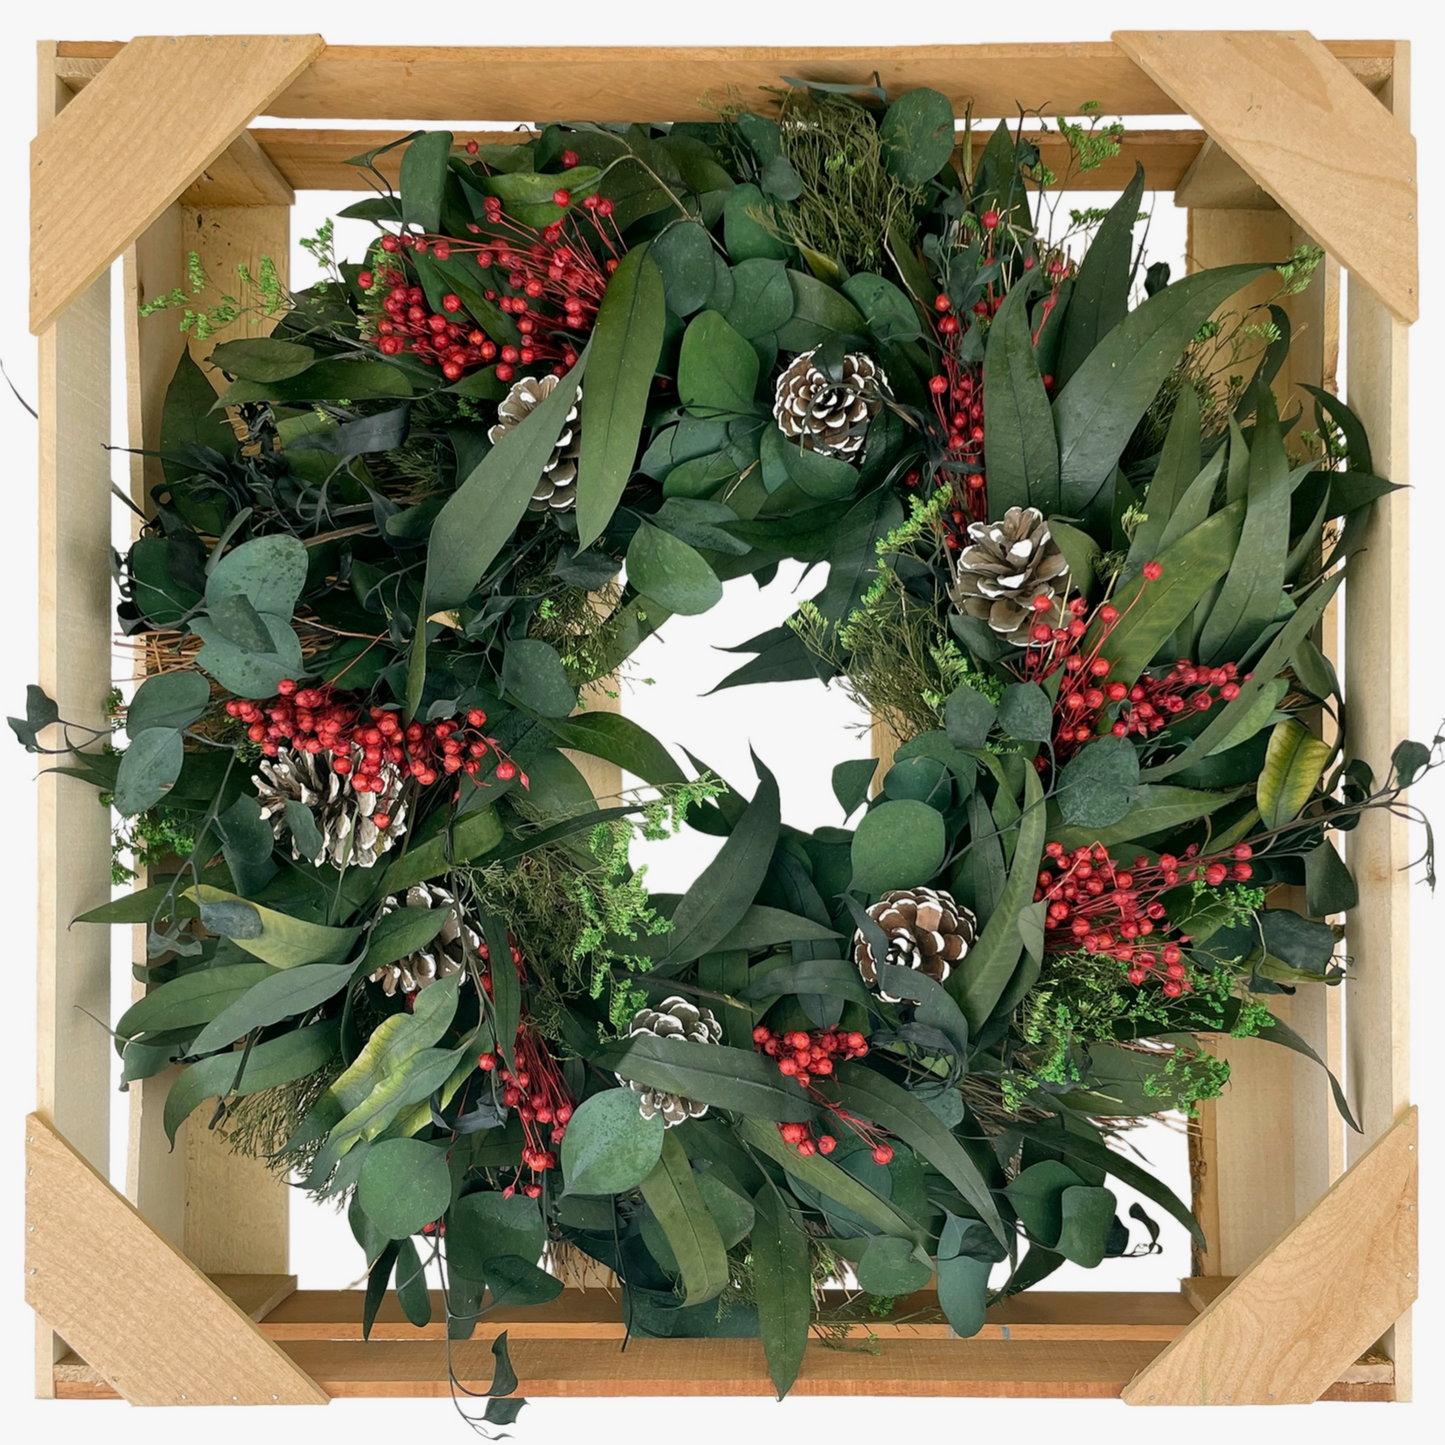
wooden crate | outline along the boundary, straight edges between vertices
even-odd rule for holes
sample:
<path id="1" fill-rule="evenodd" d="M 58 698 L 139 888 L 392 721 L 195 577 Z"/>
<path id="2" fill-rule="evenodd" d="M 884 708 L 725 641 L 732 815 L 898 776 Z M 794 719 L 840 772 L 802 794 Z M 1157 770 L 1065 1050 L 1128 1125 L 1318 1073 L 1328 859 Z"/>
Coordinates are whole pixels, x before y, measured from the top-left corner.
<path id="1" fill-rule="evenodd" d="M 192 249 L 218 277 L 267 254 L 284 266 L 295 190 L 360 187 L 344 158 L 399 133 L 384 124 L 406 118 L 492 121 L 572 109 L 581 94 L 589 120 L 703 119 L 700 96 L 795 77 L 934 86 L 978 117 L 1012 116 L 1017 101 L 1126 116 L 1190 116 L 1201 129 L 1129 130 L 1120 157 L 1088 179 L 1098 189 L 1120 189 L 1136 158 L 1189 212 L 1191 265 L 1282 258 L 1307 238 L 1329 254 L 1309 290 L 1289 302 L 1298 339 L 1281 392 L 1305 382 L 1333 388 L 1341 337 L 1340 270 L 1348 271 L 1347 400 L 1368 426 L 1380 474 L 1406 482 L 1406 328 L 1418 313 L 1415 147 L 1409 132 L 1408 45 L 1396 42 L 1319 42 L 1305 32 L 1119 32 L 1110 43 L 806 49 L 515 49 L 328 47 L 319 36 L 175 37 L 40 46 L 39 134 L 32 147 L 31 323 L 40 341 L 40 681 L 70 719 L 98 723 L 111 675 L 110 518 L 110 268 L 122 256 L 130 444 L 155 447 L 164 390 L 185 343 L 166 312 L 140 320 L 135 304 L 180 284 Z M 1363 1135 L 1346 1137 L 1319 1071 L 1252 1041 L 1223 1040 L 1234 1080 L 1195 1130 L 1195 1202 L 1211 1245 L 1180 1294 L 1037 1293 L 1001 1305 L 975 1340 L 895 1317 L 838 1350 L 811 1343 L 795 1393 L 1120 1397 L 1132 1403 L 1254 1403 L 1409 1398 L 1409 1310 L 1416 1288 L 1416 1119 L 1408 1104 L 1408 917 L 1404 823 L 1374 812 L 1347 839 L 1361 900 L 1350 920 L 1351 983 L 1292 1000 L 1289 1020 L 1346 1079 Z M 334 1395 L 436 1395 L 448 1392 L 445 1340 L 384 1310 L 374 1340 L 361 1342 L 356 1294 L 298 1291 L 286 1269 L 286 1189 L 194 1126 L 171 1153 L 158 1126 L 167 1078 L 132 1089 L 127 1199 L 108 1185 L 110 1039 L 93 1019 L 108 1012 L 110 938 L 68 921 L 109 897 L 109 825 L 86 783 L 50 775 L 41 780 L 38 1104 L 28 1123 L 26 1295 L 38 1312 L 37 1393 L 69 1399 L 122 1395 L 135 1403 L 319 1403 Z M 771 1394 L 759 1345 L 751 1340 L 637 1340 L 622 1354 L 618 1302 L 604 1290 L 569 1291 L 545 1309 L 490 1315 L 452 1361 L 463 1384 L 486 1388 L 491 1334 L 509 1328 L 523 1394 Z M 1407 494 L 1380 502 L 1341 611 L 1355 747 L 1380 773 L 1406 726 Z M 133 494 L 144 505 L 154 460 L 132 457 Z M 304 119 L 308 129 L 248 128 L 259 115 Z M 373 132 L 326 128 L 331 119 L 379 122 Z"/>

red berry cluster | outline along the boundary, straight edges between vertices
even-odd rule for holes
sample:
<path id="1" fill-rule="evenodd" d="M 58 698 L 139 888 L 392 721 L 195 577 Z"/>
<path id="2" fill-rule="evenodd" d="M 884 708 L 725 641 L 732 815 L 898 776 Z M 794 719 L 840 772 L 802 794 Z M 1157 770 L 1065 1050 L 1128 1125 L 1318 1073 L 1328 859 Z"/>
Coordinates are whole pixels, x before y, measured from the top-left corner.
<path id="1" fill-rule="evenodd" d="M 331 753 L 333 771 L 347 778 L 355 792 L 385 792 L 387 770 L 396 769 L 426 787 L 436 782 L 441 775 L 464 771 L 475 778 L 489 754 L 497 757 L 496 776 L 504 782 L 518 776 L 516 767 L 482 731 L 487 714 L 475 708 L 463 719 L 403 723 L 398 709 L 365 705 L 360 698 L 325 685 L 303 688 L 289 678 L 278 684 L 278 697 L 266 701 L 230 700 L 224 705 L 229 715 L 248 724 L 247 734 L 267 756 L 276 757 L 283 746 L 312 754 Z M 379 814 L 374 820 L 381 827 L 388 826 Z"/>
<path id="2" fill-rule="evenodd" d="M 440 365 L 443 375 L 450 381 L 459 380 L 468 370 L 491 362 L 498 354 L 498 346 L 463 312 L 460 297 L 450 292 L 442 298 L 443 311 L 431 311 L 421 286 L 408 283 L 405 273 L 391 268 L 380 277 L 389 290 L 382 303 L 383 315 L 373 321 L 380 351 L 387 356 L 409 352 L 427 365 Z M 363 271 L 357 281 L 366 292 L 374 289 L 378 279 L 371 271 Z M 437 241 L 431 249 L 441 258 L 451 252 L 445 241 Z M 406 236 L 400 240 L 411 242 L 411 248 L 425 253 L 427 242 Z"/>
<path id="3" fill-rule="evenodd" d="M 1165 728 L 1172 718 L 1190 711 L 1208 711 L 1216 700 L 1231 701 L 1239 695 L 1238 670 L 1234 662 L 1215 668 L 1196 665 L 1187 659 L 1180 659 L 1164 677 L 1143 677 L 1128 690 L 1122 683 L 1111 683 L 1107 689 L 1108 700 L 1124 703 L 1111 730 L 1116 737 L 1135 733 L 1146 737 Z"/>
<path id="4" fill-rule="evenodd" d="M 755 1046 L 778 1062 L 779 1071 L 806 1084 L 814 1076 L 827 1076 L 834 1071 L 834 1057 L 845 1061 L 862 1057 L 868 1053 L 868 1045 L 863 1033 L 829 1030 L 776 1032 L 760 1024 L 752 1033 Z"/>
<path id="5" fill-rule="evenodd" d="M 1162 964 L 1164 995 L 1175 998 L 1192 989 L 1179 945 L 1189 941 L 1185 935 L 1164 942 L 1142 942 L 1171 928 L 1161 895 L 1182 884 L 1200 881 L 1214 888 L 1228 881 L 1247 882 L 1252 876 L 1250 844 L 1240 843 L 1223 855 L 1203 858 L 1192 843 L 1181 857 L 1165 853 L 1154 864 L 1141 854 L 1128 869 L 1111 858 L 1102 844 L 1084 845 L 1069 853 L 1060 842 L 1048 842 L 1033 901 L 1047 901 L 1045 947 L 1050 952 L 1084 951 L 1111 956 L 1128 966 L 1128 981 L 1139 986 Z"/>

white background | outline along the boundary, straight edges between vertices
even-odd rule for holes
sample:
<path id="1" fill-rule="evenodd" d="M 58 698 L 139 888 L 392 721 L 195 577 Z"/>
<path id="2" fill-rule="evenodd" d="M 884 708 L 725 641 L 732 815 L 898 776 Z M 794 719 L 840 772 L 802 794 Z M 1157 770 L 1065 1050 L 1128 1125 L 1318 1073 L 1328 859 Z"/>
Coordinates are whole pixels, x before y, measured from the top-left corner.
<path id="1" fill-rule="evenodd" d="M 151 0 L 119 7 L 74 0 L 52 10 L 18 9 L 6 23 L 0 102 L 0 190 L 11 225 L 11 304 L 0 317 L 0 359 L 22 396 L 35 398 L 36 350 L 25 324 L 26 147 L 35 124 L 33 42 L 42 38 L 125 39 L 136 34 L 193 33 L 204 26 L 246 33 L 321 31 L 332 43 L 375 44 L 690 44 L 847 45 L 1099 40 L 1112 28 L 1293 27 L 1305 24 L 1320 37 L 1400 36 L 1414 41 L 1415 128 L 1420 144 L 1423 318 L 1411 334 L 1415 369 L 1412 609 L 1415 613 L 1412 736 L 1428 739 L 1445 713 L 1445 696 L 1430 628 L 1440 606 L 1431 592 L 1445 512 L 1436 481 L 1432 361 L 1445 341 L 1445 315 L 1432 280 L 1445 179 L 1431 101 L 1442 56 L 1436 9 L 1388 0 L 1366 7 L 1322 0 L 1308 8 L 1221 0 L 1207 7 L 1117 1 L 1101 13 L 1044 0 L 1028 7 L 966 7 L 923 0 L 905 9 L 849 0 L 795 7 L 745 0 L 714 8 L 629 6 L 556 0 L 544 6 L 384 6 L 354 0 L 335 9 L 255 0 L 228 13 Z M 1416 1404 L 1380 1412 L 1331 1404 L 1281 1418 L 1248 1408 L 1228 1416 L 1130 1411 L 1117 1402 L 869 1400 L 537 1401 L 515 1427 L 521 1440 L 665 1441 L 682 1432 L 702 1443 L 748 1432 L 906 1432 L 909 1436 L 1067 1433 L 1075 1440 L 1142 1440 L 1184 1430 L 1228 1430 L 1243 1443 L 1295 1426 L 1322 1440 L 1384 1428 L 1403 1441 L 1439 1438 L 1441 1313 L 1435 1273 L 1438 1122 L 1427 1067 L 1417 1065 L 1415 1095 L 1424 1099 L 1422 1166 L 1424 1300 L 1415 1310 Z M 24 1441 L 103 1435 L 114 1442 L 150 1441 L 159 1427 L 224 1442 L 248 1440 L 263 1429 L 279 1442 L 328 1436 L 365 1445 L 424 1432 L 434 1438 L 467 1438 L 445 1401 L 336 1401 L 325 1413 L 220 1411 L 155 1419 L 120 1404 L 42 1404 L 31 1400 L 33 1317 L 21 1301 L 23 1112 L 34 1103 L 34 760 L 0 738 L 0 848 L 7 866 L 5 1032 L 0 1057 L 0 1225 L 0 1389 L 9 1439 Z M 729 585 L 727 605 L 704 619 L 674 619 L 635 672 L 659 682 L 630 690 L 624 708 L 663 739 L 686 738 L 701 757 L 750 792 L 749 742 L 779 774 L 787 820 L 805 828 L 841 821 L 827 782 L 833 762 L 868 751 L 847 702 L 804 683 L 699 696 L 744 659 L 711 651 L 775 625 L 794 605 L 796 573 L 760 595 L 749 580 Z M 0 389 L 8 550 L 0 567 L 0 618 L 4 618 L 0 713 L 22 709 L 24 685 L 35 678 L 35 423 Z M 356 1256 L 343 1220 L 297 1201 L 292 1264 L 312 1288 L 350 1283 Z M 1431 1057 L 1431 1028 L 1445 1001 L 1438 975 L 1440 908 L 1421 887 L 1415 892 L 1413 1008 L 1416 1060 Z M 1164 1260 L 1113 1265 L 1120 1273 L 1067 1280 L 1070 1287 L 1166 1288 L 1186 1259 L 1178 1232 Z M 707 856 L 707 841 L 686 835 L 648 858 L 656 888 L 683 888 Z M 1181 215 L 1161 196 L 1151 236 L 1151 258 L 1176 262 L 1183 248 Z M 1158 1128 L 1145 1143 L 1151 1158 L 1184 1188 L 1180 1141 Z M 326 198 L 304 197 L 293 234 L 305 235 L 328 209 Z M 124 444 L 124 391 L 115 400 L 115 441 Z M 1435 788 L 1419 799 L 1440 818 Z M 128 988 L 123 967 L 117 973 L 117 1001 Z M 296 284 L 308 274 L 294 261 Z"/>

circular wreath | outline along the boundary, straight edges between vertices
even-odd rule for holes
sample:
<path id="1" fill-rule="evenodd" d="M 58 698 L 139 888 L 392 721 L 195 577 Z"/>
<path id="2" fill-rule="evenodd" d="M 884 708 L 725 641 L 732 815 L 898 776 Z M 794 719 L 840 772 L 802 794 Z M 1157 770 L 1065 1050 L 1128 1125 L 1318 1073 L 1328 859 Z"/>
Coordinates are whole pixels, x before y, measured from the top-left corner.
<path id="1" fill-rule="evenodd" d="M 1075 1264 L 1150 1250 L 1161 1226 L 1139 1205 L 1122 1221 L 1108 1180 L 1122 1181 L 1204 1242 L 1187 1205 L 1109 1141 L 1134 1121 L 1218 1095 L 1228 1071 L 1197 1036 L 1250 1033 L 1310 1053 L 1269 1011 L 1269 995 L 1338 982 L 1336 916 L 1356 892 L 1331 838 L 1433 765 L 1431 749 L 1403 742 L 1383 783 L 1320 730 L 1341 689 L 1313 635 L 1386 482 L 1373 475 L 1364 430 L 1341 401 L 1316 391 L 1313 430 L 1280 419 L 1270 385 L 1290 341 L 1282 309 L 1229 310 L 1237 291 L 1272 272 L 1284 294 L 1307 285 L 1319 253 L 1171 278 L 1134 250 L 1142 171 L 1111 210 L 1056 225 L 1037 148 L 1002 126 L 962 164 L 950 104 L 938 93 L 790 88 L 766 115 L 730 106 L 708 124 L 552 127 L 502 146 L 418 133 L 395 154 L 361 156 L 378 192 L 342 214 L 377 223 L 363 262 L 337 264 L 329 224 L 310 244 L 331 279 L 289 296 L 265 267 L 245 298 L 275 329 L 214 345 L 205 372 L 183 357 L 167 396 L 152 517 L 121 563 L 123 628 L 144 650 L 151 674 L 115 716 L 125 744 L 76 752 L 67 765 L 104 789 L 144 886 L 86 918 L 149 925 L 149 990 L 116 1027 L 128 1082 L 182 1063 L 165 1108 L 169 1135 L 204 1101 L 231 1140 L 322 1197 L 344 1197 L 371 1270 L 367 1325 L 390 1279 L 414 1322 L 430 1313 L 417 1246 L 444 1264 L 453 1335 L 493 1306 L 551 1299 L 583 1256 L 617 1273 L 635 1330 L 660 1334 L 759 1333 L 780 1394 L 795 1377 L 811 1321 L 838 1325 L 938 1278 L 940 1308 L 960 1336 L 978 1331 L 988 1302 Z M 767 579 L 785 558 L 827 566 L 827 582 L 724 685 L 808 678 L 845 687 L 894 733 L 894 760 L 841 759 L 832 775 L 844 825 L 804 832 L 782 823 L 778 782 L 760 758 L 755 782 L 685 774 L 664 744 L 616 712 L 579 709 L 671 615 L 708 610 L 736 577 Z M 724 839 L 715 859 L 682 897 L 652 896 L 628 863 L 628 840 L 688 825 Z M 162 298 L 200 338 L 238 315 L 196 289 Z M 615 763 L 647 786 L 596 800 L 568 753 Z M 1121 127 L 1060 125 L 1080 169 L 1117 152 Z M 56 710 L 37 688 L 17 731 L 31 747 Z M 1303 883 L 1307 917 L 1265 890 Z"/>

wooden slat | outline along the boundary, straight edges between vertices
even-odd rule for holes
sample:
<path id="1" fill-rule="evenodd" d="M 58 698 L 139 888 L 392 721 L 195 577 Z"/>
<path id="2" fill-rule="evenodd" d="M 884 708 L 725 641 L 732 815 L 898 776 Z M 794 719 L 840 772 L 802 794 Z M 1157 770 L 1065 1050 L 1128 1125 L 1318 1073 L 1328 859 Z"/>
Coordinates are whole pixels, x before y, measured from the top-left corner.
<path id="1" fill-rule="evenodd" d="M 1249 177 L 1240 166 L 1223 151 L 1213 139 L 1207 139 L 1175 189 L 1175 203 L 1178 207 L 1235 210 L 1278 210 L 1278 202 Z"/>
<path id="2" fill-rule="evenodd" d="M 349 158 L 401 139 L 407 132 L 395 130 L 346 130 L 261 128 L 249 132 L 285 182 L 297 190 L 372 190 L 375 182 L 364 169 L 346 164 Z M 1203 132 L 1192 130 L 1131 130 L 1122 138 L 1120 154 L 1094 169 L 1072 177 L 1070 189 L 1097 191 L 1121 191 L 1132 176 L 1136 158 L 1144 165 L 1150 189 L 1173 190 L 1185 175 L 1206 141 Z M 1069 158 L 1063 137 L 1052 131 L 1028 133 L 1039 147 L 1045 163 L 1062 177 Z M 525 139 L 534 132 L 514 129 L 486 131 L 460 130 L 453 132 L 459 146 L 475 139 L 480 144 L 511 144 Z M 378 160 L 378 168 L 394 181 L 405 145 Z"/>
<path id="3" fill-rule="evenodd" d="M 975 115 L 1014 117 L 1019 103 L 1052 114 L 1078 114 L 1084 102 L 1096 101 L 1107 115 L 1180 114 L 1180 106 L 1125 58 L 1115 45 L 1106 42 L 882 47 L 626 47 L 471 49 L 461 47 L 331 46 L 266 112 L 280 117 L 426 120 L 507 119 L 563 113 L 590 120 L 691 120 L 712 118 L 700 98 L 708 89 L 719 98 L 730 83 L 749 97 L 758 87 L 778 86 L 783 76 L 868 83 L 876 69 L 891 92 L 929 85 L 949 95 L 960 112 L 972 100 Z M 1329 41 L 1325 47 L 1367 87 L 1376 90 L 1387 80 L 1393 51 L 1387 41 Z M 108 59 L 120 49 L 114 42 L 64 42 L 60 47 L 64 75 L 74 83 L 85 84 L 95 61 Z"/>
<path id="4" fill-rule="evenodd" d="M 319 36 L 157 37 L 133 40 L 31 145 L 31 328 L 38 334 L 79 295 L 234 141 L 250 122 L 324 47 Z"/>
<path id="5" fill-rule="evenodd" d="M 34 1114 L 27 1119 L 26 1240 L 26 1299 L 114 1389 L 135 1404 L 324 1403 L 327 1396 L 254 1326 L 246 1314 L 159 1234 L 43 1119 Z"/>
<path id="6" fill-rule="evenodd" d="M 992 1308 L 979 1340 L 1090 1341 L 1167 1341 L 1177 1336 L 1194 1317 L 1195 1310 L 1180 1293 L 1045 1292 L 1010 1299 Z M 505 1329 L 511 1339 L 619 1341 L 626 1337 L 618 1294 L 598 1289 L 568 1290 L 549 1304 L 525 1309 L 498 1309 L 478 1322 L 477 1339 L 490 1339 Z M 260 1323 L 264 1333 L 279 1341 L 362 1339 L 362 1291 L 297 1291 L 271 1310 Z M 855 1325 L 852 1333 L 861 1338 L 950 1339 L 953 1333 L 938 1313 L 936 1293 L 922 1292 L 897 1302 L 890 1315 Z M 408 1323 L 393 1295 L 383 1301 L 370 1337 L 379 1340 L 445 1339 L 444 1301 L 439 1291 L 432 1294 L 433 1322 L 420 1329 Z"/>
<path id="7" fill-rule="evenodd" d="M 262 1322 L 283 1302 L 295 1294 L 297 1285 L 297 1276 L 285 1274 L 231 1274 L 217 1273 L 210 1276 L 212 1283 L 225 1294 L 254 1322 Z"/>
<path id="8" fill-rule="evenodd" d="M 1219 147 L 1403 321 L 1418 317 L 1417 197 L 1415 143 L 1407 128 L 1357 85 L 1330 52 L 1306 32 L 1182 32 L 1117 31 L 1113 39 L 1212 136 Z"/>
<path id="9" fill-rule="evenodd" d="M 254 132 L 242 131 L 226 149 L 206 167 L 180 198 L 185 205 L 200 207 L 289 206 L 294 202 L 294 191 L 260 144 Z"/>
<path id="10" fill-rule="evenodd" d="M 1364 1133 L 1347 1141 L 1351 1161 L 1389 1128 L 1409 1101 L 1410 876 L 1406 869 L 1414 856 L 1406 822 L 1382 811 L 1371 811 L 1347 837 L 1346 857 L 1361 894 L 1346 942 L 1352 965 L 1346 985 L 1346 1085 Z M 1384 781 L 1392 748 L 1409 734 L 1409 492 L 1405 489 L 1377 502 L 1345 590 L 1346 639 L 1345 696 L 1355 701 L 1350 713 L 1351 751 L 1371 764 L 1377 780 Z M 1351 271 L 1348 289 L 1346 397 L 1369 431 L 1375 472 L 1399 483 L 1408 483 L 1408 329 L 1359 285 Z M 1393 80 L 1382 97 L 1403 124 L 1410 122 L 1408 45 L 1399 45 Z M 1400 1399 L 1411 1397 L 1408 1316 L 1385 1338 L 1395 1362 Z"/>
<path id="11" fill-rule="evenodd" d="M 1335 1184 L 1317 1205 L 1215 1299 L 1123 1392 L 1130 1404 L 1223 1404 L 1307 1403 L 1318 1398 L 1414 1300 L 1418 1286 L 1417 1117 L 1414 1109 Z"/>

